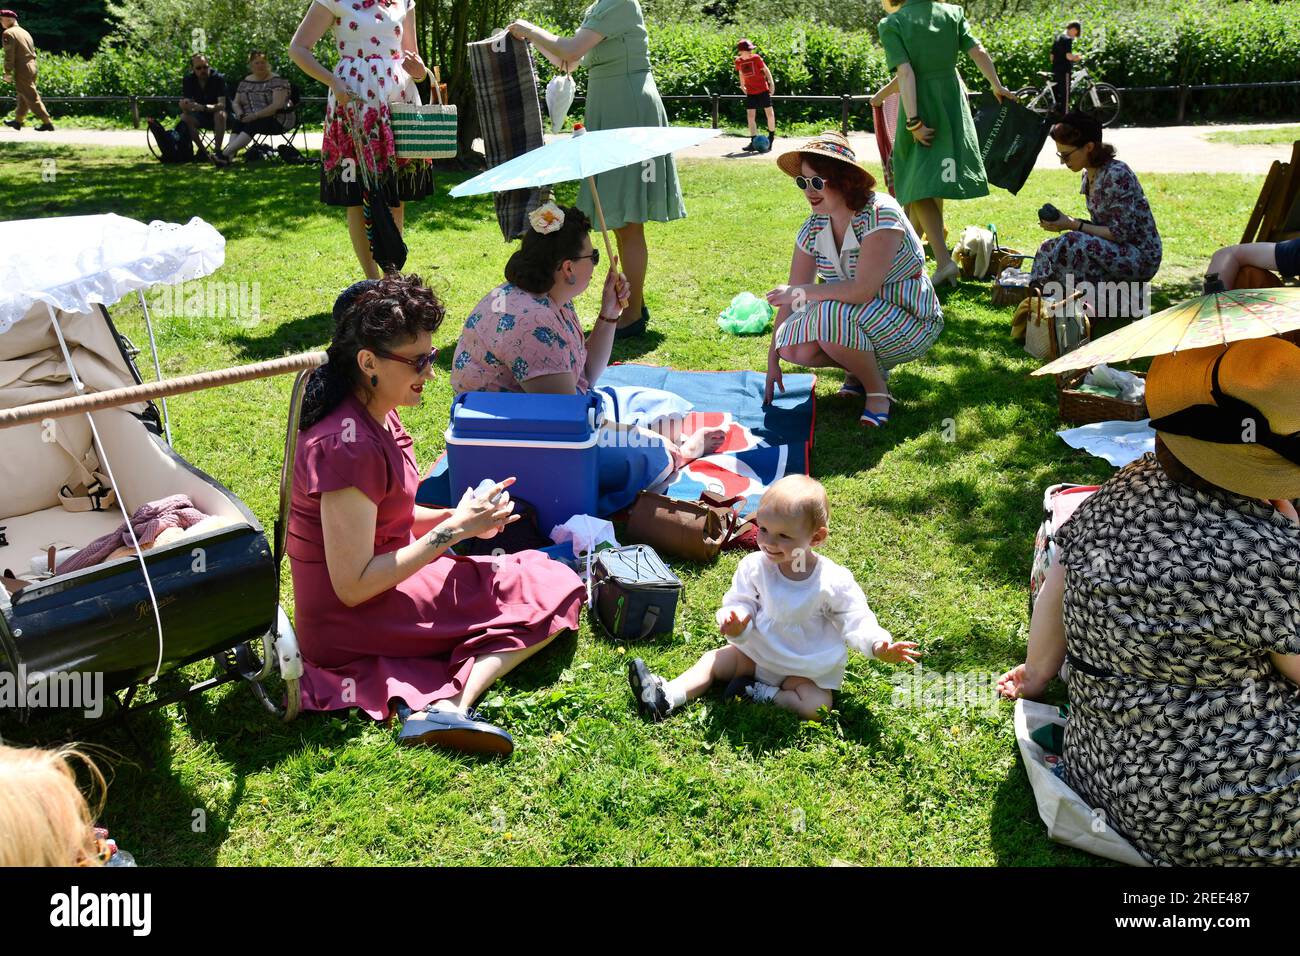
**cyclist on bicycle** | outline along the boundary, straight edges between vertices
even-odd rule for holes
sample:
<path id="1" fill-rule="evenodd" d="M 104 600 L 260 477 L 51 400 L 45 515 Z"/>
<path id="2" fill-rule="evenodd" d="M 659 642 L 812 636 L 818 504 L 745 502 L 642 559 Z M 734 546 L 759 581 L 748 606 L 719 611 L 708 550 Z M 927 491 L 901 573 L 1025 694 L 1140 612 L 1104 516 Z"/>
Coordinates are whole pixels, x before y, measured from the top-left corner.
<path id="1" fill-rule="evenodd" d="M 1055 113 L 1058 117 L 1064 115 L 1068 109 L 1072 66 L 1083 59 L 1081 55 L 1073 52 L 1074 41 L 1081 35 L 1081 23 L 1076 20 L 1067 24 L 1065 32 L 1056 39 L 1051 51 L 1052 59 L 1053 91 L 1056 106 Z"/>

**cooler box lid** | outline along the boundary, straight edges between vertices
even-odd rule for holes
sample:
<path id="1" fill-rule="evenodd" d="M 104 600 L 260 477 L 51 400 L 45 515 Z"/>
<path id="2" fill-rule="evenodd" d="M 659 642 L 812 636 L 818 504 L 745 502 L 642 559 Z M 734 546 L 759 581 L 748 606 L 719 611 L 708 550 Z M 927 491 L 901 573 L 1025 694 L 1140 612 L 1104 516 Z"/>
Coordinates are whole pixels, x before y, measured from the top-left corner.
<path id="1" fill-rule="evenodd" d="M 596 430 L 602 404 L 598 394 L 561 395 L 496 392 L 467 392 L 457 396 L 453 403 L 448 441 L 559 442 L 588 443 Z"/>

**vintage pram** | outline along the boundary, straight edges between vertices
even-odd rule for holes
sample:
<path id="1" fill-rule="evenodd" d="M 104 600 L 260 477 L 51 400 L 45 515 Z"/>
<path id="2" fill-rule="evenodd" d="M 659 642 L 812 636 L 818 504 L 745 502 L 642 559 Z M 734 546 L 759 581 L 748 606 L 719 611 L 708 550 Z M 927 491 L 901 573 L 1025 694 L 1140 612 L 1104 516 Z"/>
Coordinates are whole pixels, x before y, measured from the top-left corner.
<path id="1" fill-rule="evenodd" d="M 224 238 L 197 217 L 184 226 L 104 215 L 0 223 L 0 535 L 0 568 L 35 579 L 13 592 L 0 588 L 0 675 L 32 685 L 59 675 L 93 675 L 118 704 L 105 714 L 162 706 L 230 681 L 244 679 L 269 712 L 290 719 L 297 714 L 301 663 L 293 630 L 277 600 L 297 415 L 306 373 L 325 359 L 317 352 L 163 382 L 145 290 L 208 276 L 224 263 Z M 281 510 L 273 545 L 249 508 L 219 481 L 190 464 L 172 448 L 165 396 L 295 370 L 299 376 L 291 399 L 286 461 L 281 473 Z M 40 558 L 52 546 L 78 548 L 117 528 L 139 505 L 180 493 L 222 527 L 143 550 L 137 539 L 126 555 L 67 573 L 42 574 Z M 144 382 L 134 360 L 139 351 L 116 329 L 106 307 L 133 293 L 140 297 L 157 381 Z M 136 692 L 169 671 L 205 658 L 216 659 L 215 675 L 136 703 Z M 262 683 L 277 670 L 285 683 L 285 706 Z M 25 722 L 30 708 L 0 698 L 0 714 L 13 710 Z"/>

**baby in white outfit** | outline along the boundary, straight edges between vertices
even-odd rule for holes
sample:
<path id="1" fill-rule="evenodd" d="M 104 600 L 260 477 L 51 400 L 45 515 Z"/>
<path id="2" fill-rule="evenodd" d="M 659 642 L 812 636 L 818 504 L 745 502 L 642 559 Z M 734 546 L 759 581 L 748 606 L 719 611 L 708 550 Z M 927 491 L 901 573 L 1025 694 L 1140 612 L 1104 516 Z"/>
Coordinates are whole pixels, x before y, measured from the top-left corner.
<path id="1" fill-rule="evenodd" d="M 759 551 L 741 560 L 717 616 L 720 631 L 729 643 L 704 655 L 687 671 L 670 682 L 651 672 L 639 657 L 629 664 L 629 680 L 642 715 L 657 721 L 708 690 L 716 681 L 728 681 L 727 696 L 745 696 L 760 702 L 772 702 L 809 720 L 819 719 L 842 684 L 849 645 L 878 660 L 910 664 L 919 658 L 914 642 L 895 642 L 879 624 L 851 572 L 813 550 L 828 538 L 829 506 L 824 487 L 812 478 L 796 474 L 777 481 L 763 495 L 757 513 Z"/>

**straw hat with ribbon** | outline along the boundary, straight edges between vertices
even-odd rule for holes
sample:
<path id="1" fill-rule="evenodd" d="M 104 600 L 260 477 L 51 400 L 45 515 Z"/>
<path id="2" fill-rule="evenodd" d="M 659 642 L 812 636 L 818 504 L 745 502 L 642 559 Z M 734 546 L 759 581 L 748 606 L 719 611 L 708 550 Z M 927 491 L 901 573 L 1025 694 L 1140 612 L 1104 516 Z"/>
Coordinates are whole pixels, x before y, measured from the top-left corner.
<path id="1" fill-rule="evenodd" d="M 1279 338 L 1262 338 L 1156 356 L 1148 372 L 1146 398 L 1152 425 L 1175 458 L 1200 477 L 1230 491 L 1257 499 L 1292 499 L 1300 497 L 1300 347 Z"/>
<path id="2" fill-rule="evenodd" d="M 802 164 L 804 154 L 823 156 L 841 162 L 857 171 L 858 175 L 865 181 L 869 175 L 866 169 L 858 163 L 856 156 L 847 139 L 837 131 L 825 131 L 801 146 L 783 153 L 777 158 L 777 166 L 790 177 L 802 176 Z"/>

